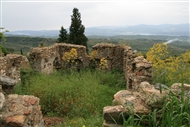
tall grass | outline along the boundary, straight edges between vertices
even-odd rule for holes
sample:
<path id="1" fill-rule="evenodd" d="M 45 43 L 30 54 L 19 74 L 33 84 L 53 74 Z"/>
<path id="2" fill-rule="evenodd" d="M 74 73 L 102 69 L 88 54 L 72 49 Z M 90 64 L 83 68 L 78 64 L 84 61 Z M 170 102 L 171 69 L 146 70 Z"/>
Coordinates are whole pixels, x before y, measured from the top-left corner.
<path id="1" fill-rule="evenodd" d="M 110 105 L 113 99 L 113 95 L 118 91 L 125 88 L 125 80 L 122 72 L 118 71 L 113 71 L 105 72 L 97 70 L 84 69 L 79 72 L 68 70 L 62 71 L 64 70 L 57 71 L 51 75 L 47 75 L 29 70 L 22 70 L 21 73 L 22 82 L 15 87 L 14 93 L 32 95 L 36 96 L 40 98 L 40 102 L 42 109 L 43 115 L 53 116 L 66 117 L 70 120 L 79 120 L 77 126 L 81 122 L 83 125 L 90 117 L 98 121 L 92 121 L 89 123 L 93 123 L 100 127 L 103 123 L 102 112 L 104 106 Z M 96 124 L 99 120 L 98 125 Z M 69 124 L 68 122 L 64 124 Z M 69 123 L 72 124 L 73 122 Z"/>

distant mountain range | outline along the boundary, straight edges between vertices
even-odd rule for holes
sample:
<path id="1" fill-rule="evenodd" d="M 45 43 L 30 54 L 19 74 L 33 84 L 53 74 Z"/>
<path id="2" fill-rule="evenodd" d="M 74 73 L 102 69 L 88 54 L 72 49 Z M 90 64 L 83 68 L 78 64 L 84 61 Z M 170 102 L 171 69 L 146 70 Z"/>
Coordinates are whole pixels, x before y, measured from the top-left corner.
<path id="1" fill-rule="evenodd" d="M 189 34 L 190 29 L 189 24 L 167 24 L 157 25 L 153 25 L 139 24 L 141 25 L 129 26 L 107 26 L 93 27 L 89 27 L 85 29 L 85 35 L 88 36 L 107 36 L 124 35 L 157 35 L 176 36 L 190 36 L 190 32 Z M 23 30 L 19 31 L 11 31 L 5 34 L 8 35 L 18 35 L 31 36 L 50 37 L 58 37 L 59 33 L 59 30 L 43 30 L 39 31 L 31 30 Z M 68 28 L 67 31 L 69 31 Z"/>

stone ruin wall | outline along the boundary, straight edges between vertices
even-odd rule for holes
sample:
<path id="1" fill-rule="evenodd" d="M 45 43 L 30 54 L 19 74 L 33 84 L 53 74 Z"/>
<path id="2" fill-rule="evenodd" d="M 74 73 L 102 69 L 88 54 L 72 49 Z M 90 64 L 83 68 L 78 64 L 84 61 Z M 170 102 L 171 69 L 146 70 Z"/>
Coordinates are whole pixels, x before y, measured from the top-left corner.
<path id="1" fill-rule="evenodd" d="M 124 74 L 125 74 L 125 78 L 127 81 L 127 86 L 126 84 L 127 89 L 138 89 L 138 86 L 141 82 L 146 81 L 150 83 L 152 82 L 152 64 L 149 62 L 142 56 L 137 57 L 136 52 L 133 52 L 131 47 L 127 46 L 123 46 L 111 44 L 98 44 L 92 47 L 93 52 L 95 50 L 97 50 L 98 54 L 98 60 L 99 62 L 101 58 L 106 58 L 108 62 L 108 69 L 110 70 L 114 68 L 116 68 L 122 70 L 123 70 Z"/>
<path id="2" fill-rule="evenodd" d="M 36 97 L 27 95 L 23 95 L 11 94 L 5 97 L 5 94 L 4 96 L 1 86 L 0 88 L 0 127 L 43 127 L 44 123 L 41 110 L 41 106 L 39 104 L 40 99 Z"/>
<path id="3" fill-rule="evenodd" d="M 17 54 L 9 54 L 4 57 L 0 57 L 0 76 L 7 76 L 17 81 L 17 82 L 20 81 L 20 70 L 21 66 L 23 68 L 28 67 L 29 63 L 27 58 L 24 56 Z"/>
<path id="4" fill-rule="evenodd" d="M 122 46 L 110 44 L 98 44 L 94 46 L 93 45 L 92 50 L 98 50 L 98 58 L 96 59 L 106 58 L 108 62 L 108 69 L 110 70 L 116 68 L 124 71 L 125 77 L 127 82 L 126 85 L 127 89 L 138 89 L 138 85 L 143 81 L 148 81 L 150 84 L 152 80 L 152 64 L 146 60 L 143 56 L 137 57 L 135 52 L 132 51 L 131 47 L 127 46 Z M 34 126 L 39 127 L 43 127 L 43 122 L 42 115 L 40 109 L 39 103 L 39 99 L 33 96 L 29 96 L 25 95 L 22 96 L 18 95 L 9 95 L 5 98 L 0 90 L 0 105 L 1 109 L 0 120 L 0 127 L 7 127 L 11 125 L 25 127 L 32 127 Z M 81 62 L 81 67 L 85 67 L 89 65 L 90 61 L 90 57 L 87 55 L 85 46 L 58 43 L 48 47 L 37 48 L 33 48 L 29 55 L 30 57 L 30 63 L 33 69 L 47 74 L 53 73 L 54 69 L 58 69 L 63 68 L 65 64 L 62 58 L 65 52 L 69 52 L 73 48 L 77 49 L 78 56 L 77 60 Z M 20 68 L 25 67 L 29 65 L 27 58 L 21 55 L 11 54 L 0 58 L 0 76 L 7 76 L 20 82 Z"/>
<path id="5" fill-rule="evenodd" d="M 99 61 L 100 61 L 101 58 L 105 58 L 107 61 L 109 71 L 110 70 L 114 69 L 115 68 L 121 70 L 123 70 L 125 62 L 124 59 L 125 55 L 124 57 L 124 50 L 123 46 L 116 45 L 112 44 L 108 44 L 100 43 L 101 44 L 96 44 L 96 45 L 92 47 L 92 51 L 95 51 L 96 50 L 98 54 L 97 53 L 97 57 L 96 60 Z"/>
<path id="6" fill-rule="evenodd" d="M 143 56 L 137 57 L 136 52 L 133 52 L 131 47 L 127 46 L 116 45 L 112 44 L 108 44 L 100 43 L 101 44 L 97 44 L 92 47 L 92 51 L 96 50 L 98 54 L 97 55 L 96 61 L 99 62 L 101 58 L 105 58 L 107 60 L 108 66 L 108 70 L 111 70 L 115 68 L 118 69 L 123 70 L 124 72 L 127 83 L 127 89 L 137 89 L 139 84 L 143 81 L 148 81 L 150 84 L 152 81 L 152 64 L 146 60 Z M 48 47 L 37 48 L 33 48 L 29 55 L 30 57 L 30 62 L 33 69 L 44 73 L 49 74 L 54 72 L 54 69 L 59 69 L 63 68 L 66 63 L 62 60 L 62 56 L 63 56 L 65 52 L 69 52 L 73 47 L 77 50 L 78 56 L 77 60 L 78 60 L 80 64 L 80 68 L 88 66 L 90 63 L 90 57 L 87 55 L 85 46 L 68 44 L 61 43 L 57 43 L 53 45 Z"/>
<path id="7" fill-rule="evenodd" d="M 62 58 L 65 52 L 69 52 L 72 48 L 75 48 L 77 50 L 78 56 L 78 61 L 80 61 L 82 67 L 84 67 L 88 66 L 89 62 L 89 57 L 86 53 L 86 47 L 84 46 L 68 44 L 61 43 L 57 43 L 53 45 L 48 47 L 37 48 L 33 48 L 29 55 L 30 59 L 30 62 L 33 69 L 44 73 L 49 74 L 54 72 L 54 69 L 59 69 L 63 68 L 65 64 Z"/>

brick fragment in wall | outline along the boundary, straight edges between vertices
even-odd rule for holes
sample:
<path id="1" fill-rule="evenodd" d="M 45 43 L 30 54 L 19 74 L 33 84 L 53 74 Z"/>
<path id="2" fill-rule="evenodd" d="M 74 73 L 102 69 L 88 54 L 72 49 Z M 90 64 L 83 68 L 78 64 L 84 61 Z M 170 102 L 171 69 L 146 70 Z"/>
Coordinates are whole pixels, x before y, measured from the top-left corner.
<path id="1" fill-rule="evenodd" d="M 11 94 L 9 95 L 8 95 L 6 100 L 5 101 L 1 114 L 1 116 L 0 120 L 3 125 L 0 126 L 9 126 L 26 127 L 43 127 L 44 123 L 42 117 L 41 109 L 39 103 L 40 99 L 34 96 L 24 95 Z M 27 107 L 26 105 L 27 102 Z"/>

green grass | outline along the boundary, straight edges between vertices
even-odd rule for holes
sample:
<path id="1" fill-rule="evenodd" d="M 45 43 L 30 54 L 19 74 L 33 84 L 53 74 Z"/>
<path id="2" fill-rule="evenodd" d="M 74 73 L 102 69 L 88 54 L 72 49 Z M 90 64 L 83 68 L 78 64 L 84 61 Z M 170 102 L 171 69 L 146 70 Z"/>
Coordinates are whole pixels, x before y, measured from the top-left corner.
<path id="1" fill-rule="evenodd" d="M 102 112 L 105 106 L 111 105 L 113 99 L 113 95 L 120 90 L 126 88 L 125 86 L 126 82 L 124 78 L 124 74 L 120 71 L 112 71 L 106 72 L 98 70 L 83 69 L 79 73 L 71 70 L 62 71 L 64 70 L 57 71 L 53 74 L 49 75 L 42 74 L 31 70 L 21 70 L 21 76 L 22 82 L 15 87 L 14 92 L 15 93 L 23 95 L 25 94 L 29 95 L 33 95 L 40 98 L 40 102 L 42 109 L 43 114 L 46 116 L 56 116 L 65 118 L 69 122 L 65 122 L 62 126 L 67 126 L 76 127 L 80 125 L 93 126 L 102 126 L 103 121 Z"/>
<path id="2" fill-rule="evenodd" d="M 103 118 L 102 113 L 105 106 L 111 105 L 113 99 L 113 95 L 120 90 L 126 89 L 124 75 L 121 71 L 115 70 L 106 72 L 98 70 L 92 70 L 88 68 L 87 69 L 83 69 L 79 72 L 74 71 L 70 69 L 68 70 L 62 70 L 56 71 L 50 75 L 46 75 L 29 69 L 21 70 L 21 76 L 22 82 L 16 86 L 13 92 L 18 94 L 25 95 L 32 95 L 36 96 L 40 98 L 40 104 L 42 108 L 43 115 L 52 117 L 56 116 L 65 118 L 63 123 L 55 127 L 83 127 L 84 124 L 87 127 L 101 127 L 103 123 Z M 124 120 L 123 127 L 190 127 L 190 103 L 189 98 L 186 100 L 184 100 L 185 91 L 182 91 L 181 96 L 176 98 L 172 93 L 161 109 L 152 109 L 151 113 L 147 115 L 137 115 L 131 114 L 129 118 Z M 175 77 L 174 81 L 189 83 L 189 78 L 176 79 L 179 77 Z M 184 71 L 179 70 L 179 73 L 183 73 L 188 72 L 190 68 L 188 63 Z M 161 83 L 166 80 L 161 77 L 158 79 Z"/>

